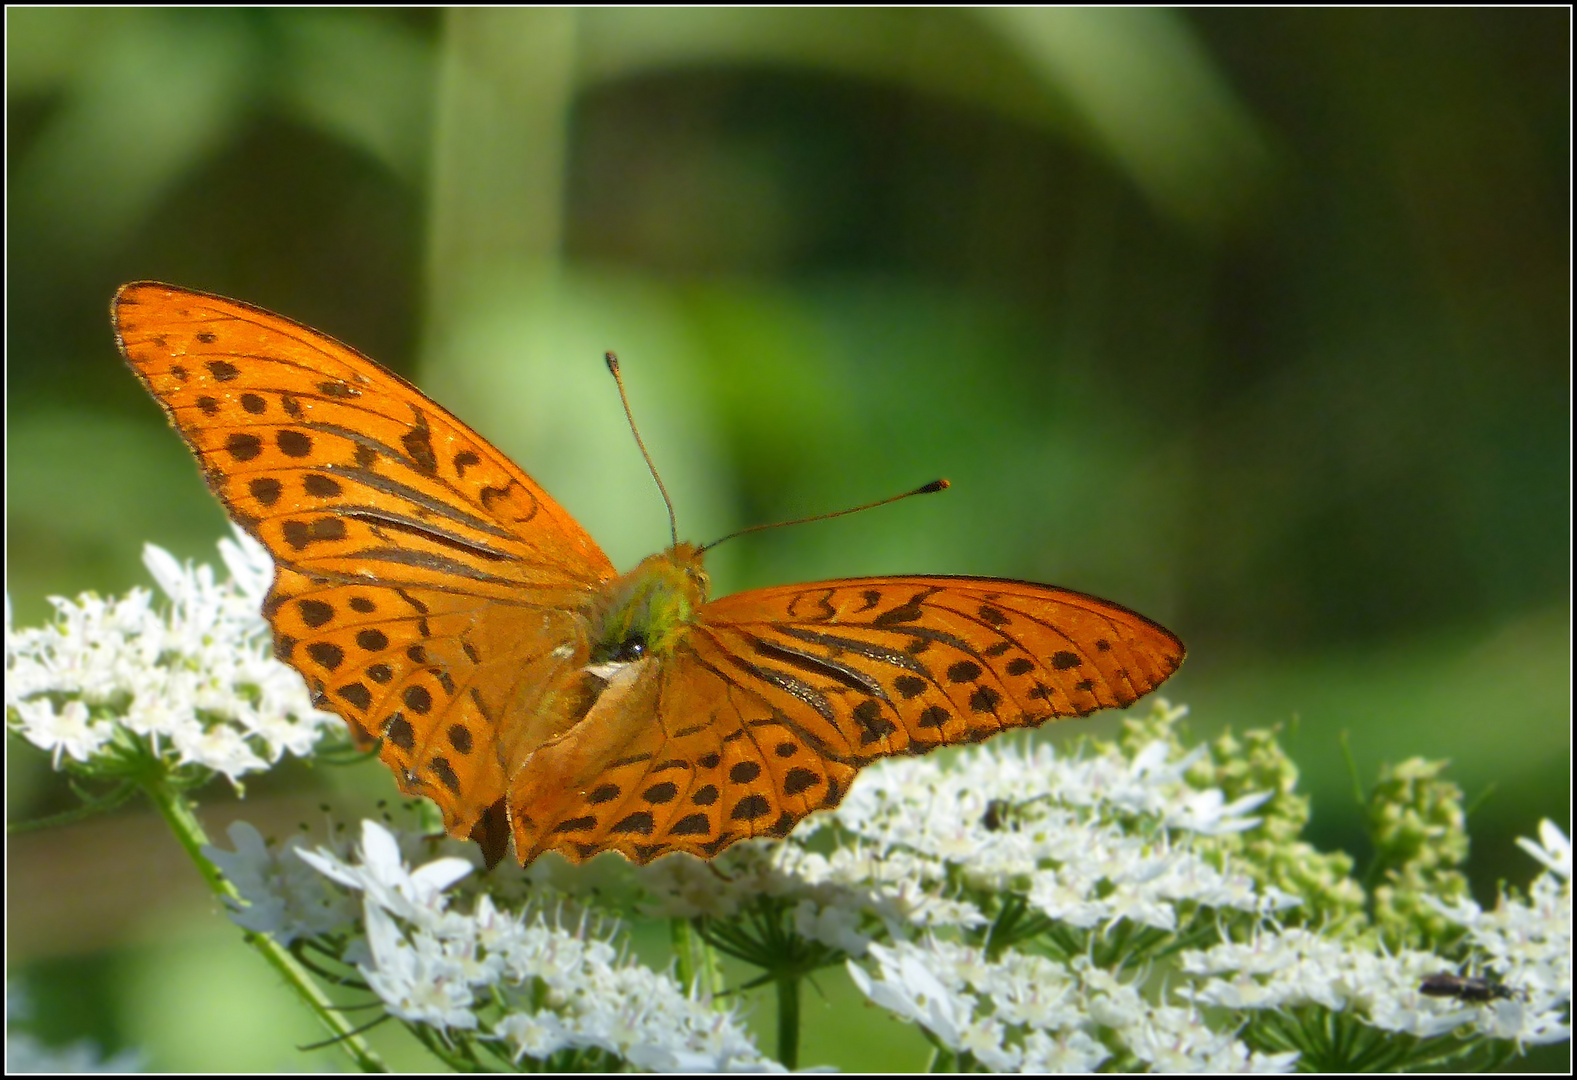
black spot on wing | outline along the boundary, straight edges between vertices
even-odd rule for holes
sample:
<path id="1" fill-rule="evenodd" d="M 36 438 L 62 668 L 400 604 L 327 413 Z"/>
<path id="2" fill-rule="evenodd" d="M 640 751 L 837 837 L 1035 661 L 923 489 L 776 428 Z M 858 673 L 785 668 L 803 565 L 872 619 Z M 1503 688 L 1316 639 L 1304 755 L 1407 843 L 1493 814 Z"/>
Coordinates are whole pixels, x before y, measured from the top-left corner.
<path id="1" fill-rule="evenodd" d="M 706 814 L 694 813 L 680 819 L 669 830 L 670 835 L 708 835 L 711 831 L 710 820 Z"/>
<path id="2" fill-rule="evenodd" d="M 941 590 L 932 588 L 914 594 L 903 604 L 875 616 L 869 624 L 875 627 L 888 627 L 915 622 L 924 616 L 923 602 Z"/>
<path id="3" fill-rule="evenodd" d="M 851 716 L 861 727 L 860 742 L 863 747 L 879 741 L 887 735 L 897 730 L 895 724 L 884 715 L 878 701 L 869 698 L 859 703 L 851 712 Z"/>

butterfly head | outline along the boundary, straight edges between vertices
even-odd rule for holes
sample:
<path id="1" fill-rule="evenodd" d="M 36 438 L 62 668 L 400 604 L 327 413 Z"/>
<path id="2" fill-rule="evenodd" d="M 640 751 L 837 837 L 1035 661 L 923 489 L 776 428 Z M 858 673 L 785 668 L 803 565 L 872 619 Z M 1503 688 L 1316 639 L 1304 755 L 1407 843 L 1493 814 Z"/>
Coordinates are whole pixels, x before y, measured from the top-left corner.
<path id="1" fill-rule="evenodd" d="M 709 596 L 709 581 L 696 545 L 683 541 L 672 548 L 643 560 L 634 570 L 610 583 L 589 614 L 592 624 L 591 662 L 595 664 L 633 662 L 649 656 L 664 658 L 671 655 L 683 631 Z"/>

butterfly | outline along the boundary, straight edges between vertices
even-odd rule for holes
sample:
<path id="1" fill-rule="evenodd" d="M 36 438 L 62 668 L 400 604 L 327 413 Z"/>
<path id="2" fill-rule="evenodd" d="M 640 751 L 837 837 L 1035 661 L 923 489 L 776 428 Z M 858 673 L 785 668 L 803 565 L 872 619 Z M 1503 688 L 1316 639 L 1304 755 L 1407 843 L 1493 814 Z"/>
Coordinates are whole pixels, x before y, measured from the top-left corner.
<path id="1" fill-rule="evenodd" d="M 237 523 L 270 551 L 276 570 L 263 610 L 273 629 L 275 654 L 303 675 L 318 706 L 342 716 L 358 745 L 376 746 L 402 792 L 432 799 L 452 836 L 477 840 L 490 867 L 513 847 L 522 865 L 550 849 L 577 863 L 609 849 L 640 863 L 677 850 L 708 859 L 745 837 L 783 837 L 808 813 L 838 805 L 859 769 L 877 758 L 985 739 L 1003 730 L 1129 705 L 1164 681 L 1183 661 L 1184 645 L 1165 628 L 1117 604 L 1061 588 L 1007 579 L 923 575 L 856 578 L 765 588 L 712 599 L 701 547 L 680 541 L 621 575 L 583 528 L 519 467 L 411 384 L 331 337 L 246 303 L 155 282 L 132 282 L 116 292 L 111 311 L 120 351 L 196 456 L 210 487 Z"/>

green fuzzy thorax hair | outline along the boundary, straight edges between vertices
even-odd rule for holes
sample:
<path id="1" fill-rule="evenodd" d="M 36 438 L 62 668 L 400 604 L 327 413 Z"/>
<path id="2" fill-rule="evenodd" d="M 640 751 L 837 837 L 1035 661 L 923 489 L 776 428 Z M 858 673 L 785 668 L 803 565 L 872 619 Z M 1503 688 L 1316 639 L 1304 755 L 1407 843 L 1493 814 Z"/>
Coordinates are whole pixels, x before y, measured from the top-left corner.
<path id="1" fill-rule="evenodd" d="M 612 583 L 591 615 L 592 629 L 591 663 L 628 662 L 647 656 L 670 657 L 682 632 L 708 597 L 709 581 L 696 548 L 691 543 L 680 543 L 670 550 L 648 557 L 629 573 Z"/>

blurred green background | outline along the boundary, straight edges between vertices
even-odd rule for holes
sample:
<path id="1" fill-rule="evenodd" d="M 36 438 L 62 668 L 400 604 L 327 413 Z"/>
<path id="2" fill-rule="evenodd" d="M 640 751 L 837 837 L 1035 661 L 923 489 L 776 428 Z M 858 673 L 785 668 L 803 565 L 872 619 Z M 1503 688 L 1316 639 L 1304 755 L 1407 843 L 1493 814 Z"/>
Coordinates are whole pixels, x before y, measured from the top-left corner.
<path id="1" fill-rule="evenodd" d="M 630 439 L 600 353 L 618 350 L 641 424 L 690 538 L 854 504 L 947 475 L 947 495 L 726 544 L 709 561 L 718 591 L 884 571 L 989 574 L 1053 582 L 1110 597 L 1162 621 L 1188 642 L 1189 660 L 1164 693 L 1192 706 L 1196 732 L 1280 723 L 1314 801 L 1313 840 L 1367 856 L 1338 737 L 1345 731 L 1365 783 L 1384 760 L 1445 756 L 1476 806 L 1470 872 L 1481 901 L 1537 869 L 1512 843 L 1547 815 L 1568 829 L 1570 664 L 1569 11 L 834 10 L 227 11 L 7 9 L 7 587 L 18 625 L 43 619 L 46 595 L 144 585 L 143 541 L 211 562 L 225 523 L 185 450 L 115 352 L 106 307 L 119 283 L 153 278 L 245 299 L 324 330 L 407 375 L 521 462 L 625 567 L 667 543 L 664 512 Z M 319 1037 L 136 806 L 109 819 L 14 839 L 8 852 L 8 979 L 25 985 L 44 1036 L 144 1048 L 153 1067 L 180 1071 L 336 1067 L 341 1058 L 292 1049 Z M 839 971 L 806 998 L 807 1064 L 911 1069 L 926 1060 L 917 1036 L 858 1003 Z M 330 794 L 343 815 L 394 789 L 375 764 L 352 770 L 288 768 L 250 785 L 244 812 L 287 831 Z M 23 820 L 73 805 L 41 754 L 8 745 L 8 815 Z M 238 811 L 227 789 L 214 788 L 213 826 Z M 770 1053 L 772 1013 L 762 1006 L 755 1022 Z M 1100 718 L 1047 733 L 1111 730 Z"/>

